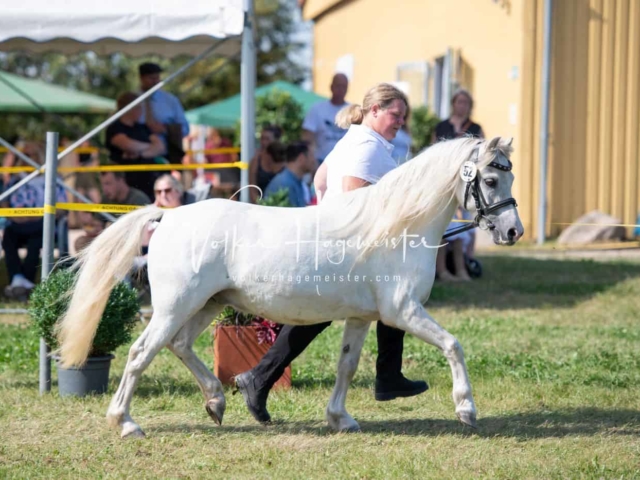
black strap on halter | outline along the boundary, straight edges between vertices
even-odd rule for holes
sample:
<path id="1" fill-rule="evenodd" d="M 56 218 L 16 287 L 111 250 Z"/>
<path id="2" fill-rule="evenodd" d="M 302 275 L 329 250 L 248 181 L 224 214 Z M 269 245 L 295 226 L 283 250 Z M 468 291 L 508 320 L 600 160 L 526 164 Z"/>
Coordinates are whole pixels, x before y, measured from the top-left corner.
<path id="1" fill-rule="evenodd" d="M 463 208 L 467 208 L 469 193 L 474 198 L 477 215 L 473 221 L 465 225 L 449 230 L 444 234 L 443 238 L 446 239 L 458 234 L 478 227 L 485 229 L 493 230 L 495 227 L 486 215 L 488 215 L 498 210 L 512 205 L 517 208 L 517 203 L 515 199 L 511 197 L 491 205 L 488 205 L 480 187 L 480 176 L 478 172 L 473 180 L 466 183 Z M 488 166 L 503 171 L 512 171 L 512 162 L 507 159 L 509 165 L 503 165 L 493 160 Z M 483 222 L 486 227 L 482 228 Z"/>

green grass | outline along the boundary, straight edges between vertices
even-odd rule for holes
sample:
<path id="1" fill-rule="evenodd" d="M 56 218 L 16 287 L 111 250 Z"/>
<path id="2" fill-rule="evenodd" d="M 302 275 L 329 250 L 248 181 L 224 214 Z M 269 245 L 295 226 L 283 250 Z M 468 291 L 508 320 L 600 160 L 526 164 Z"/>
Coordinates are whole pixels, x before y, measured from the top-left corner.
<path id="1" fill-rule="evenodd" d="M 324 412 L 334 380 L 342 327 L 339 323 L 326 330 L 293 365 L 294 389 L 272 393 L 268 407 L 276 423 L 268 428 L 254 424 L 240 397 L 227 392 L 228 407 L 223 427 L 215 427 L 204 411 L 201 395 L 189 372 L 167 351 L 162 351 L 145 374 L 132 403 L 132 414 L 149 436 L 144 440 L 123 441 L 106 424 L 103 417 L 123 369 L 127 348 L 120 349 L 113 366 L 109 396 L 63 400 L 56 394 L 55 371 L 53 393 L 40 398 L 37 381 L 37 338 L 21 323 L 0 324 L 0 478 L 158 478 L 595 478 L 640 478 L 640 265 L 631 263 L 545 260 L 491 256 L 482 259 L 486 277 L 469 285 L 436 285 L 429 310 L 440 323 L 457 337 L 464 348 L 479 415 L 479 430 L 473 434 L 456 422 L 451 397 L 451 378 L 448 364 L 437 350 L 410 337 L 405 343 L 404 370 L 408 377 L 427 379 L 431 389 L 419 397 L 380 403 L 373 401 L 372 389 L 376 352 L 375 329 L 371 329 L 346 406 L 364 430 L 359 434 L 334 434 L 325 427 Z M 199 354 L 211 367 L 213 352 L 209 333 L 200 336 L 196 346 Z"/>

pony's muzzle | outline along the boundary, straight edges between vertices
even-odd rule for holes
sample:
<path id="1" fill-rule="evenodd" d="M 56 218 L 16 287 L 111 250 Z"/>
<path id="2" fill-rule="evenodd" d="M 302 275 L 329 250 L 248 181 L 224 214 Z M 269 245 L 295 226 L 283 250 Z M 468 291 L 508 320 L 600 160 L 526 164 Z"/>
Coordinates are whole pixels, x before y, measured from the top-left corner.
<path id="1" fill-rule="evenodd" d="M 507 230 L 507 237 L 509 244 L 513 244 L 522 237 L 523 233 L 524 232 L 520 231 L 517 227 L 513 227 Z"/>

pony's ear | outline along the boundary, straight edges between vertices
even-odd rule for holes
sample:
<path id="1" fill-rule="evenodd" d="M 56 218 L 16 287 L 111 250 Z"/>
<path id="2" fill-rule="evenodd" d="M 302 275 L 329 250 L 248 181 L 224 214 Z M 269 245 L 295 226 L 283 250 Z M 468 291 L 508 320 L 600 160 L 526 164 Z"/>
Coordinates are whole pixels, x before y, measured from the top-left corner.
<path id="1" fill-rule="evenodd" d="M 491 139 L 487 145 L 486 149 L 488 150 L 492 150 L 496 148 L 496 146 L 500 143 L 501 139 L 501 137 L 495 137 Z"/>
<path id="2" fill-rule="evenodd" d="M 504 138 L 500 143 L 506 146 L 511 146 L 513 141 L 513 137 L 507 137 L 509 138 Z"/>

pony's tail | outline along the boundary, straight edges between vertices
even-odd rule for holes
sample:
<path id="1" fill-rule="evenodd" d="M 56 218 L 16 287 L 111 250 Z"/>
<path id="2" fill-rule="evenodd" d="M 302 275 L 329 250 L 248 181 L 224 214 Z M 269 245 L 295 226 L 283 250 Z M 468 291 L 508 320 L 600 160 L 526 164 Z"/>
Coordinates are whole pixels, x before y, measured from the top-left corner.
<path id="1" fill-rule="evenodd" d="M 140 254 L 143 228 L 148 222 L 160 219 L 164 213 L 162 209 L 151 206 L 124 215 L 97 237 L 80 255 L 76 266 L 79 270 L 74 284 L 68 293 L 73 293 L 68 310 L 56 328 L 60 347 L 56 353 L 61 356 L 61 363 L 65 368 L 83 365 L 89 355 L 94 336 L 111 291 L 125 276 L 131 269 L 134 257 Z"/>

